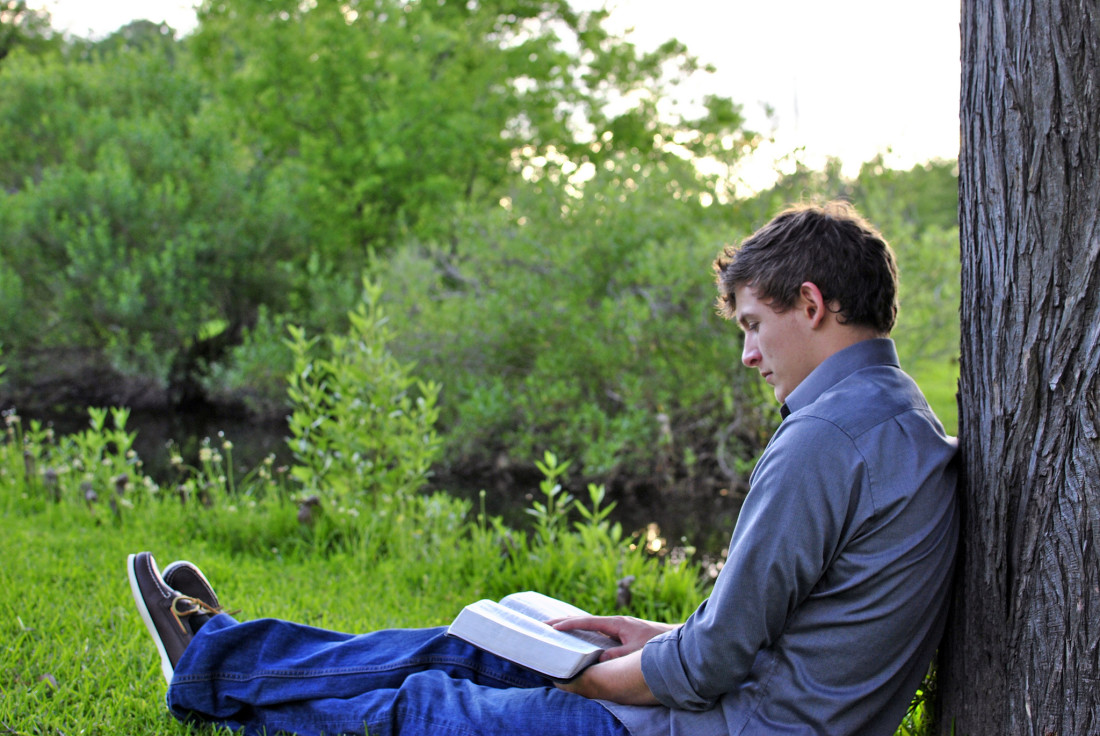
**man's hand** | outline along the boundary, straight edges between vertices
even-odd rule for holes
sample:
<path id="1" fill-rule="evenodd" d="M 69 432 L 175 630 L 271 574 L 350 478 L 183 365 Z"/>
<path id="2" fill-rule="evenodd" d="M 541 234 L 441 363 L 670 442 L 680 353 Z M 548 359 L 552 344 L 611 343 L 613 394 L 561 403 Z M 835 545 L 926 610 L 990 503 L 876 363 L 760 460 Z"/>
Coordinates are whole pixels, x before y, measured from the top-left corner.
<path id="1" fill-rule="evenodd" d="M 616 639 L 620 642 L 620 646 L 611 648 L 602 653 L 600 662 L 621 657 L 639 650 L 653 637 L 679 627 L 676 625 L 649 621 L 627 616 L 578 616 L 552 620 L 545 622 L 559 631 L 584 630 L 599 632 Z"/>
<path id="2" fill-rule="evenodd" d="M 573 680 L 557 685 L 561 689 L 579 694 L 589 698 L 596 698 L 624 704 L 645 705 L 654 705 L 658 703 L 645 681 L 641 668 L 641 650 L 645 643 L 657 635 L 676 628 L 677 626 L 621 616 L 608 617 L 582 616 L 555 620 L 546 622 L 557 629 L 565 631 L 579 629 L 601 632 L 619 640 L 621 644 L 604 652 L 600 662 L 588 668 Z"/>

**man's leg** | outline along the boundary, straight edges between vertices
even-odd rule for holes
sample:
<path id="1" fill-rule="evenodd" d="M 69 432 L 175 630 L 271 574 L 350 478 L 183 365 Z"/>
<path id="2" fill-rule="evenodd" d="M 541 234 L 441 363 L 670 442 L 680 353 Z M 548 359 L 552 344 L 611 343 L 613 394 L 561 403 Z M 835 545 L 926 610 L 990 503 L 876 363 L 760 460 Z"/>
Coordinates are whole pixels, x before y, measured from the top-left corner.
<path id="1" fill-rule="evenodd" d="M 553 688 L 548 680 L 433 629 L 390 630 L 355 636 L 274 620 L 260 620 L 239 624 L 224 614 L 209 620 L 190 643 L 177 664 L 168 695 L 169 706 L 176 717 L 213 721 L 254 734 L 282 731 L 304 734 L 368 733 L 372 736 L 469 734 L 483 736 L 499 734 L 582 736 L 624 736 L 627 732 L 601 704 Z"/>

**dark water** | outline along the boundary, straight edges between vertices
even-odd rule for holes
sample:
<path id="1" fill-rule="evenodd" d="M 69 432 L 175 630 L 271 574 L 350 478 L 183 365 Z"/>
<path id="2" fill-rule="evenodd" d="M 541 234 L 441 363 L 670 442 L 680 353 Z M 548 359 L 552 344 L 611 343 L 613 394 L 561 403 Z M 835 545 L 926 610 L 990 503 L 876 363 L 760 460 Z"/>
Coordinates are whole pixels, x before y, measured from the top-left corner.
<path id="1" fill-rule="evenodd" d="M 286 441 L 288 433 L 284 421 L 257 422 L 252 416 L 225 411 L 209 410 L 182 412 L 162 410 L 133 410 L 127 421 L 126 430 L 136 434 L 133 447 L 143 461 L 144 472 L 159 483 L 168 483 L 172 476 L 171 456 L 178 452 L 188 465 L 198 465 L 198 453 L 206 441 L 219 448 L 226 439 L 232 442 L 233 472 L 238 480 L 273 454 L 277 465 L 289 464 L 292 456 Z M 616 503 L 610 519 L 621 524 L 625 533 L 653 536 L 655 529 L 665 547 L 690 545 L 711 556 L 720 556 L 729 538 L 740 507 L 740 498 L 721 484 L 707 479 L 694 485 L 680 483 L 674 492 L 642 478 L 609 487 L 606 502 Z M 489 514 L 502 517 L 509 526 L 521 527 L 530 522 L 526 511 L 534 500 L 542 500 L 539 484 L 541 477 L 533 468 L 503 476 L 485 477 L 439 473 L 432 478 L 428 490 L 441 490 L 472 501 L 475 511 L 483 504 Z M 41 414 L 19 412 L 25 427 L 34 418 L 52 426 L 58 435 L 80 432 L 90 426 L 86 410 Z M 581 501 L 588 503 L 586 484 L 565 482 L 566 489 Z"/>
<path id="2" fill-rule="evenodd" d="M 682 483 L 673 489 L 641 479 L 633 479 L 625 484 L 612 484 L 607 490 L 604 506 L 613 502 L 615 506 L 608 520 L 620 523 L 625 534 L 636 534 L 644 538 L 657 534 L 663 548 L 691 546 L 708 557 L 723 558 L 741 505 L 742 498 L 722 483 L 701 482 L 694 487 Z M 481 479 L 439 476 L 432 479 L 432 487 L 472 501 L 476 511 L 482 502 L 490 515 L 501 516 L 510 527 L 523 527 L 531 521 L 527 512 L 532 502 L 546 500 L 538 486 L 542 477 L 532 468 L 530 473 L 519 473 L 509 479 L 493 478 Z M 590 506 L 586 483 L 572 483 L 567 479 L 562 486 L 580 502 Z"/>
<path id="3" fill-rule="evenodd" d="M 273 453 L 280 464 L 289 461 L 291 454 L 285 440 L 287 433 L 285 422 L 258 422 L 251 416 L 209 409 L 184 412 L 165 410 L 131 410 L 125 427 L 128 432 L 135 434 L 134 449 L 143 462 L 145 473 L 158 482 L 166 482 L 170 476 L 172 453 L 179 453 L 187 464 L 197 465 L 198 453 L 205 440 L 220 447 L 224 440 L 231 440 L 234 475 L 239 479 Z M 72 410 L 47 413 L 19 412 L 25 427 L 35 418 L 52 427 L 59 436 L 86 430 L 91 425 L 87 411 Z"/>

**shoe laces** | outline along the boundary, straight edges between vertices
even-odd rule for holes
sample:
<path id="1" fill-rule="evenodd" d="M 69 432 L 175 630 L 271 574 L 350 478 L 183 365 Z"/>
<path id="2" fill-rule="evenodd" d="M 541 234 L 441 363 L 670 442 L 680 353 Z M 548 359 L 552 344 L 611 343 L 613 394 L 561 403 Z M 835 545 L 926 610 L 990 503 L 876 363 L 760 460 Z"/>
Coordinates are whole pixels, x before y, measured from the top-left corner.
<path id="1" fill-rule="evenodd" d="M 226 611 L 222 606 L 212 607 L 204 601 L 200 599 L 188 596 L 178 595 L 173 600 L 171 606 L 171 610 L 179 626 L 184 633 L 188 633 L 188 629 L 185 625 L 183 619 L 198 614 L 214 615 Z M 179 608 L 181 603 L 189 604 L 189 608 L 183 609 Z M 239 611 L 233 611 L 229 614 L 239 613 Z"/>

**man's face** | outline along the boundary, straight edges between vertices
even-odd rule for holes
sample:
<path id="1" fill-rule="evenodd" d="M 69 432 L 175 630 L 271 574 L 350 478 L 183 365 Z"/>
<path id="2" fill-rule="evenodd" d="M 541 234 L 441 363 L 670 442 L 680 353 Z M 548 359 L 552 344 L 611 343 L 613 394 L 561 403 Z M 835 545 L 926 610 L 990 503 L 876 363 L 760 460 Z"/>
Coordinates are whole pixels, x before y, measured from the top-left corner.
<path id="1" fill-rule="evenodd" d="M 749 286 L 738 286 L 735 291 L 737 321 L 744 332 L 744 344 L 742 360 L 745 366 L 757 369 L 766 382 L 774 388 L 776 398 L 781 404 L 816 366 L 808 346 L 813 327 L 804 310 L 797 305 L 788 311 L 780 313 L 773 310 L 768 303 L 758 299 Z"/>

